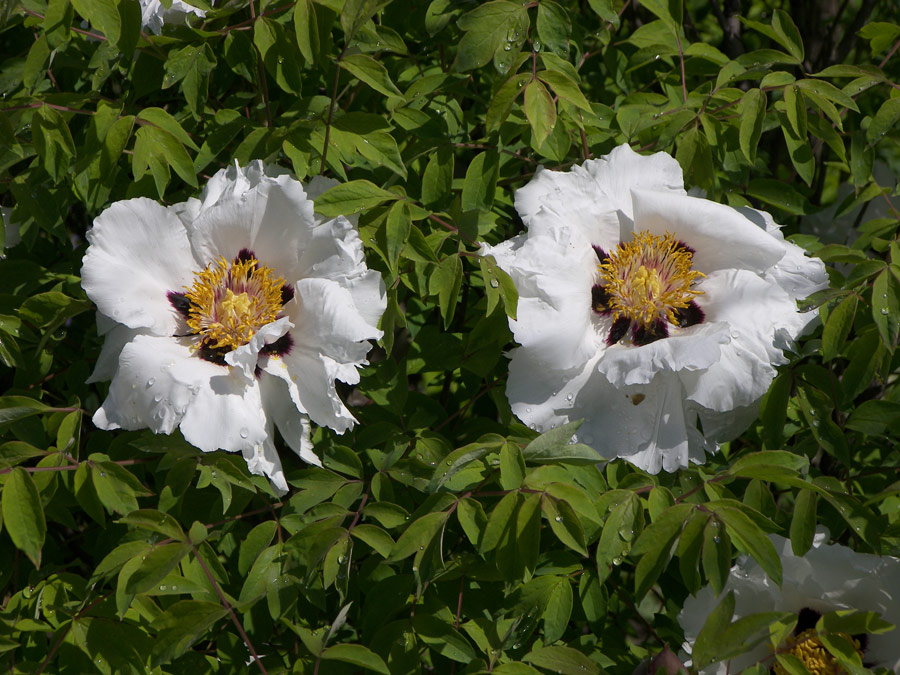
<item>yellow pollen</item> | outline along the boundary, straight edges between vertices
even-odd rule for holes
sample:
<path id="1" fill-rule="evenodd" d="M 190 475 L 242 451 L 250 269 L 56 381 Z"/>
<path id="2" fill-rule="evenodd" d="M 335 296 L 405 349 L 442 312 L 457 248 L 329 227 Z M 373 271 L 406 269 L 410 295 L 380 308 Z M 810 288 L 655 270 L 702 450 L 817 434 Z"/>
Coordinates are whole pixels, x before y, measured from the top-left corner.
<path id="1" fill-rule="evenodd" d="M 675 240 L 670 233 L 660 237 L 645 231 L 636 234 L 631 242 L 623 242 L 598 266 L 600 273 L 600 283 L 609 296 L 609 305 L 616 319 L 624 317 L 644 327 L 649 327 L 658 321 L 667 321 L 677 326 L 675 310 L 687 307 L 693 298 L 704 293 L 692 288 L 693 284 L 705 275 L 692 269 L 692 252 Z"/>
<path id="2" fill-rule="evenodd" d="M 196 275 L 194 282 L 185 295 L 190 302 L 186 324 L 192 333 L 201 337 L 200 344 L 213 349 L 234 349 L 247 343 L 261 327 L 275 320 L 282 308 L 281 296 L 284 280 L 273 276 L 272 270 L 254 258 L 238 259 L 231 263 L 221 258 Z"/>
<path id="3" fill-rule="evenodd" d="M 824 646 L 815 630 L 810 629 L 790 638 L 779 652 L 791 654 L 801 660 L 811 675 L 837 675 L 846 673 Z M 859 641 L 846 634 L 838 634 L 843 638 L 851 642 L 857 653 L 861 656 L 862 652 Z M 774 672 L 778 675 L 787 675 L 788 671 L 776 661 L 773 667 Z"/>

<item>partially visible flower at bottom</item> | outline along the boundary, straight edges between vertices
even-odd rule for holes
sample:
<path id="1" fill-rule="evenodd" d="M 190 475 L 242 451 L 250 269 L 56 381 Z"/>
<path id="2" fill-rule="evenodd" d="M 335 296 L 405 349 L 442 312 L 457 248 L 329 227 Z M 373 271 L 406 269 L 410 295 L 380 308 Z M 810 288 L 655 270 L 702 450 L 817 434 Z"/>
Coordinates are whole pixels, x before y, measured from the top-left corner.
<path id="1" fill-rule="evenodd" d="M 756 417 L 758 404 L 776 375 L 775 365 L 788 362 L 783 353 L 817 316 L 798 312 L 796 301 L 828 285 L 823 263 L 786 240 L 769 214 L 748 208 L 735 208 L 686 194 L 680 164 L 665 152 L 643 157 L 624 144 L 603 157 L 564 172 L 543 170 L 515 194 L 515 206 L 528 231 L 496 245 L 483 247 L 511 277 L 519 293 L 517 319 L 509 322 L 519 347 L 512 350 L 506 394 L 516 417 L 538 432 L 583 418 L 576 438 L 608 458 L 622 457 L 648 472 L 671 471 L 705 459 L 705 453 L 743 432 Z"/>
<path id="2" fill-rule="evenodd" d="M 12 216 L 13 208 L 9 207 L 0 207 L 0 217 L 2 221 L 4 232 L 3 248 L 10 248 L 16 246 L 19 242 L 21 238 L 19 224 L 12 221 Z"/>
<path id="3" fill-rule="evenodd" d="M 172 0 L 168 8 L 159 0 L 140 0 L 142 16 L 141 20 L 142 26 L 156 35 L 160 34 L 164 23 L 170 23 L 183 22 L 190 13 L 202 18 L 206 16 L 206 11 L 181 0 Z"/>
<path id="4" fill-rule="evenodd" d="M 187 441 L 204 451 L 241 452 L 253 474 L 266 475 L 281 493 L 288 487 L 274 443 L 275 426 L 290 448 L 308 463 L 320 464 L 309 439 L 310 420 L 343 433 L 356 422 L 337 394 L 334 380 L 356 385 L 372 341 L 382 336 L 377 324 L 387 304 L 381 274 L 367 268 L 356 224 L 342 216 L 328 219 L 314 213 L 312 198 L 336 182 L 317 177 L 306 187 L 276 167 L 267 167 L 257 161 L 244 168 L 234 166 L 213 175 L 199 199 L 166 207 L 144 197 L 115 203 L 95 219 L 82 267 L 82 286 L 98 308 L 98 326 L 107 335 L 91 381 L 112 380 L 108 396 L 92 419 L 100 429 L 150 429 L 157 433 L 170 433 L 178 426 Z"/>
<path id="5" fill-rule="evenodd" d="M 825 544 L 828 534 L 822 529 L 815 536 L 813 546 L 802 558 L 793 554 L 790 541 L 777 535 L 769 535 L 779 553 L 783 571 L 783 582 L 780 589 L 751 558 L 743 555 L 732 569 L 721 595 L 717 598 L 710 587 L 702 588 L 695 597 L 688 598 L 678 619 L 686 638 L 685 648 L 688 653 L 711 612 L 726 593 L 733 590 L 735 597 L 735 619 L 758 613 L 778 611 L 796 613 L 800 616 L 799 632 L 810 629 L 821 614 L 841 610 L 853 610 L 879 613 L 882 619 L 897 626 L 894 630 L 883 634 L 865 636 L 860 645 L 863 663 L 870 667 L 883 667 L 900 674 L 900 559 L 857 552 L 840 544 Z M 773 664 L 772 651 L 766 642 L 733 659 L 713 664 L 701 670 L 704 675 L 722 675 L 741 672 L 758 662 Z M 803 632 L 782 648 L 800 647 L 794 652 L 804 653 L 826 665 L 831 657 Z M 819 672 L 842 672 L 823 670 Z"/>

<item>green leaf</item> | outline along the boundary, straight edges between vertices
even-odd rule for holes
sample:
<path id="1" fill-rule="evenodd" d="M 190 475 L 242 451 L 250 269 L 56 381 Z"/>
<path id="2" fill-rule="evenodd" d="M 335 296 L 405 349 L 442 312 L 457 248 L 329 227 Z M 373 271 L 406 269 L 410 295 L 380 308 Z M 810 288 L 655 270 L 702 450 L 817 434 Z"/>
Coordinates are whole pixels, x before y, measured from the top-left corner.
<path id="1" fill-rule="evenodd" d="M 744 96 L 739 107 L 740 120 L 739 139 L 741 151 L 751 164 L 755 161 L 756 149 L 759 143 L 765 116 L 767 101 L 765 93 L 757 88 L 748 91 Z"/>
<path id="2" fill-rule="evenodd" d="M 352 75 L 375 90 L 387 96 L 402 96 L 401 92 L 392 81 L 385 67 L 373 58 L 365 54 L 351 54 L 343 58 L 339 63 L 340 67 L 346 70 Z"/>
<path id="3" fill-rule="evenodd" d="M 830 312 L 824 326 L 822 337 L 822 350 L 823 360 L 827 362 L 841 353 L 853 324 L 859 298 L 854 294 L 848 296 Z"/>
<path id="4" fill-rule="evenodd" d="M 735 603 L 734 593 L 730 591 L 710 613 L 698 635 L 693 647 L 692 654 L 693 666 L 700 669 L 720 660 L 718 656 L 721 637 L 727 628 L 734 613 Z"/>
<path id="5" fill-rule="evenodd" d="M 437 208 L 447 200 L 451 192 L 454 169 L 454 156 L 450 148 L 439 148 L 437 152 L 433 153 L 429 159 L 422 177 L 422 203 L 427 208 Z"/>
<path id="6" fill-rule="evenodd" d="M 161 534 L 168 538 L 178 541 L 185 541 L 186 537 L 178 521 L 169 514 L 151 509 L 140 509 L 132 512 L 116 521 Z"/>
<path id="7" fill-rule="evenodd" d="M 194 600 L 180 600 L 172 605 L 164 612 L 153 619 L 151 626 L 158 631 L 151 660 L 152 667 L 167 663 L 183 654 L 210 628 L 227 614 L 227 610 L 219 604 Z"/>
<path id="8" fill-rule="evenodd" d="M 523 656 L 523 660 L 536 666 L 563 675 L 598 675 L 602 672 L 598 665 L 578 650 L 565 646 L 545 646 L 533 650 Z"/>
<path id="9" fill-rule="evenodd" d="M 767 574 L 776 584 L 780 585 L 782 580 L 782 568 L 780 559 L 771 541 L 759 527 L 742 511 L 736 508 L 728 506 L 721 506 L 713 509 L 716 514 L 724 523 L 729 534 L 741 550 L 751 555 Z"/>
<path id="10" fill-rule="evenodd" d="M 182 83 L 181 90 L 193 115 L 198 117 L 207 98 L 208 76 L 217 64 L 216 57 L 207 43 L 198 48 L 194 44 L 171 52 L 165 63 L 166 74 L 162 84 L 164 89 L 178 82 Z"/>
<path id="11" fill-rule="evenodd" d="M 552 88 L 558 97 L 569 102 L 573 105 L 586 111 L 592 113 L 592 109 L 589 102 L 584 96 L 577 83 L 565 74 L 559 71 L 553 70 L 545 70 L 538 73 L 537 77 Z M 527 88 L 526 90 L 526 101 L 527 99 Z"/>
<path id="12" fill-rule="evenodd" d="M 818 498 L 815 492 L 801 489 L 796 496 L 790 527 L 790 537 L 792 549 L 795 556 L 801 557 L 811 548 L 815 532 L 817 503 Z"/>
<path id="13" fill-rule="evenodd" d="M 808 471 L 809 461 L 805 456 L 786 451 L 773 450 L 756 452 L 743 456 L 735 462 L 727 472 L 734 477 L 757 478 L 765 480 L 775 480 L 786 473 L 792 474 Z"/>
<path id="14" fill-rule="evenodd" d="M 523 456 L 521 451 L 517 445 L 508 442 L 501 447 L 500 454 L 500 483 L 502 488 L 506 490 L 512 490 L 520 488 L 524 479 L 526 470 Z"/>
<path id="15" fill-rule="evenodd" d="M 854 101 L 850 96 L 827 81 L 821 80 L 804 79 L 796 81 L 797 86 L 803 89 L 805 93 L 824 98 L 848 109 L 858 113 L 859 109 Z"/>
<path id="16" fill-rule="evenodd" d="M 686 587 L 691 593 L 696 593 L 701 586 L 701 579 L 699 571 L 700 559 L 703 548 L 705 527 L 709 519 L 709 515 L 701 512 L 695 511 L 685 523 L 678 542 L 677 553 L 679 560 L 679 570 Z"/>
<path id="17" fill-rule="evenodd" d="M 875 280 L 872 290 L 872 316 L 884 344 L 889 350 L 893 350 L 896 344 L 900 327 L 900 282 L 892 266 L 882 271 Z"/>
<path id="18" fill-rule="evenodd" d="M 572 508 L 567 502 L 553 498 L 545 493 L 541 502 L 541 508 L 550 525 L 552 531 L 563 544 L 585 557 L 589 555 L 586 548 L 583 526 Z"/>
<path id="19" fill-rule="evenodd" d="M 316 14 L 316 4 L 311 0 L 299 0 L 294 7 L 294 29 L 298 46 L 305 60 L 311 64 L 315 61 L 315 56 L 319 53 L 320 44 Z"/>
<path id="20" fill-rule="evenodd" d="M 74 141 L 67 124 L 62 115 L 54 109 L 44 105 L 37 109 L 32 119 L 32 136 L 35 149 L 42 160 L 42 165 L 54 182 L 60 181 L 67 172 L 76 153 Z"/>
<path id="21" fill-rule="evenodd" d="M 542 616 L 544 627 L 544 643 L 553 643 L 562 638 L 571 617 L 573 602 L 572 584 L 568 577 L 563 577 L 553 588 L 548 596 Z"/>
<path id="22" fill-rule="evenodd" d="M 315 211 L 327 217 L 357 213 L 378 205 L 386 201 L 399 199 L 399 195 L 378 187 L 369 181 L 361 179 L 340 184 L 324 192 L 315 199 Z"/>
<path id="23" fill-rule="evenodd" d="M 798 62 L 802 62 L 804 58 L 804 49 L 801 34 L 788 13 L 781 9 L 777 9 L 773 11 L 772 26 L 777 40 Z"/>
<path id="24" fill-rule="evenodd" d="M 839 610 L 823 614 L 817 621 L 816 628 L 819 632 L 840 633 L 851 635 L 869 634 L 868 635 L 884 634 L 893 631 L 892 624 L 879 617 L 877 613 L 853 610 Z"/>
<path id="25" fill-rule="evenodd" d="M 507 45 L 516 45 L 516 52 L 523 40 L 530 24 L 526 7 L 506 0 L 493 0 L 483 4 L 464 15 L 457 22 L 464 34 L 458 45 L 456 57 L 453 66 L 456 71 L 464 72 L 486 65 L 499 51 L 503 51 Z"/>
<path id="26" fill-rule="evenodd" d="M 282 24 L 265 16 L 260 16 L 253 24 L 253 41 L 263 61 L 265 68 L 274 78 L 279 87 L 284 91 L 290 94 L 300 94 L 301 88 L 300 53 L 295 40 L 288 36 Z"/>
<path id="27" fill-rule="evenodd" d="M 450 625 L 432 616 L 419 614 L 413 620 L 413 628 L 418 638 L 430 648 L 446 658 L 459 662 L 467 664 L 475 659 L 475 653 L 468 641 Z"/>
<path id="28" fill-rule="evenodd" d="M 238 562 L 238 572 L 242 577 L 246 577 L 249 571 L 262 552 L 270 545 L 275 535 L 278 524 L 274 521 L 266 521 L 257 525 L 244 537 L 240 547 Z"/>
<path id="29" fill-rule="evenodd" d="M 0 497 L 0 509 L 2 509 L 3 523 L 15 547 L 24 552 L 36 567 L 40 567 L 42 549 L 46 534 L 46 522 L 39 492 L 29 473 L 20 467 L 15 467 L 7 474 Z"/>
<path id="30" fill-rule="evenodd" d="M 392 550 L 390 556 L 391 561 L 402 560 L 428 547 L 433 539 L 438 535 L 443 528 L 449 516 L 447 512 L 432 512 L 424 515 L 412 523 L 403 533 L 397 541 Z"/>
<path id="31" fill-rule="evenodd" d="M 507 118 L 512 110 L 515 100 L 524 90 L 524 86 L 533 79 L 531 73 L 518 73 L 509 78 L 499 89 L 492 98 L 486 114 L 485 122 L 488 132 L 496 131 Z"/>
<path id="32" fill-rule="evenodd" d="M 0 424 L 6 424 L 21 419 L 53 410 L 54 409 L 39 401 L 30 397 L 20 396 L 6 396 L 0 398 Z"/>
<path id="33" fill-rule="evenodd" d="M 458 520 L 466 535 L 473 547 L 478 547 L 487 524 L 487 518 L 484 509 L 478 501 L 470 498 L 463 498 L 457 504 L 456 514 Z"/>
<path id="34" fill-rule="evenodd" d="M 462 282 L 463 270 L 462 262 L 459 255 L 450 255 L 445 258 L 435 270 L 431 278 L 430 292 L 438 295 L 439 305 L 445 330 L 449 327 L 454 315 Z"/>
<path id="35" fill-rule="evenodd" d="M 689 504 L 678 504 L 666 509 L 643 531 L 630 552 L 631 557 L 641 557 L 635 571 L 635 592 L 637 598 L 642 598 L 653 585 L 664 570 L 670 560 L 674 542 L 679 536 L 686 520 L 695 508 Z M 613 513 L 606 522 L 613 522 Z"/>
<path id="36" fill-rule="evenodd" d="M 525 113 L 534 134 L 537 145 L 542 145 L 556 125 L 557 117 L 556 105 L 546 88 L 540 80 L 534 80 L 525 87 L 525 99 L 524 103 Z"/>
<path id="37" fill-rule="evenodd" d="M 523 450 L 523 457 L 527 463 L 548 464 L 556 463 L 569 464 L 594 464 L 604 459 L 592 448 L 582 444 L 572 444 L 571 440 L 576 431 L 581 426 L 582 420 L 568 423 L 546 432 L 529 443 Z"/>
<path id="38" fill-rule="evenodd" d="M 140 556 L 140 562 L 124 582 L 124 594 L 133 595 L 146 592 L 155 587 L 173 570 L 191 549 L 190 544 L 182 543 L 173 543 L 155 547 L 148 554 Z"/>
<path id="39" fill-rule="evenodd" d="M 385 224 L 386 251 L 388 256 L 388 261 L 392 268 L 396 270 L 401 251 L 406 244 L 411 228 L 411 217 L 408 203 L 404 201 L 398 201 L 391 206 Z"/>
<path id="40" fill-rule="evenodd" d="M 768 204 L 779 208 L 792 215 L 804 215 L 810 210 L 806 198 L 791 186 L 781 181 L 770 179 L 754 179 L 749 182 L 746 194 Z"/>
<path id="41" fill-rule="evenodd" d="M 492 208 L 494 200 L 497 181 L 499 177 L 499 154 L 495 151 L 484 151 L 474 157 L 467 168 L 461 196 L 461 206 L 463 211 L 481 209 L 488 211 Z"/>
<path id="42" fill-rule="evenodd" d="M 334 660 L 354 665 L 384 675 L 391 675 L 390 671 L 382 658 L 363 645 L 342 643 L 333 645 L 321 652 L 320 657 L 324 660 Z"/>
<path id="43" fill-rule="evenodd" d="M 371 547 L 384 558 L 388 558 L 393 550 L 395 543 L 388 533 L 382 529 L 374 525 L 362 523 L 364 524 L 357 524 L 350 532 L 351 535 L 359 539 Z"/>
<path id="44" fill-rule="evenodd" d="M 77 12 L 84 18 L 90 20 L 91 24 L 107 38 L 112 45 L 119 42 L 122 27 L 121 18 L 115 0 L 72 0 L 72 4 Z"/>
<path id="45" fill-rule="evenodd" d="M 173 136 L 182 144 L 198 152 L 199 148 L 190 136 L 170 113 L 158 107 L 148 107 L 141 110 L 136 119 L 145 121 L 167 132 Z"/>
<path id="46" fill-rule="evenodd" d="M 798 135 L 785 116 L 780 113 L 778 115 L 786 145 L 792 163 L 799 176 L 811 187 L 815 172 L 815 159 L 812 152 L 812 148 L 806 135 Z"/>
<path id="47" fill-rule="evenodd" d="M 727 532 L 716 516 L 708 519 L 704 528 L 702 552 L 702 563 L 704 572 L 711 586 L 716 594 L 721 593 L 727 581 L 731 565 L 731 543 Z"/>

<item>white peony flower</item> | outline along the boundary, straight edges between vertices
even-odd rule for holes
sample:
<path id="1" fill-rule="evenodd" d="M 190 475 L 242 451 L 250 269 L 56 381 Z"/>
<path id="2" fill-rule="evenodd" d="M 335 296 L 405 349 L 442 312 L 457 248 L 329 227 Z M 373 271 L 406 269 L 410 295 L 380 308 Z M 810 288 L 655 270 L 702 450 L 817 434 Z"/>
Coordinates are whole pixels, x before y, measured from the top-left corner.
<path id="1" fill-rule="evenodd" d="M 882 619 L 900 627 L 900 559 L 856 552 L 845 546 L 825 543 L 828 537 L 823 528 L 815 536 L 813 547 L 802 557 L 793 555 L 790 541 L 777 535 L 769 535 L 780 555 L 783 571 L 783 581 L 780 589 L 749 556 L 742 556 L 731 570 L 721 596 L 717 599 L 709 586 L 701 589 L 697 596 L 688 598 L 679 617 L 686 639 L 685 649 L 689 652 L 710 613 L 726 593 L 733 591 L 735 595 L 735 619 L 757 613 L 778 611 L 800 614 L 799 632 L 810 629 L 821 614 L 839 610 L 854 610 L 880 613 Z M 865 636 L 860 642 L 863 663 L 871 667 L 883 667 L 900 674 L 900 644 L 897 628 L 886 633 Z M 701 670 L 705 674 L 738 673 L 763 659 L 770 666 L 772 653 L 767 640 L 746 653 L 727 662 L 719 662 Z"/>
<path id="2" fill-rule="evenodd" d="M 642 157 L 623 144 L 601 159 L 588 161 L 565 172 L 541 170 L 530 183 L 516 192 L 515 205 L 528 230 L 500 245 L 483 247 L 511 277 L 519 292 L 517 320 L 509 322 L 519 347 L 512 351 L 507 392 L 515 416 L 538 431 L 584 417 L 578 438 L 607 457 L 622 456 L 648 472 L 670 471 L 704 459 L 704 450 L 736 436 L 755 419 L 757 404 L 776 374 L 774 365 L 787 361 L 782 352 L 816 315 L 798 313 L 796 301 L 826 286 L 825 266 L 785 240 L 769 215 L 749 208 L 737 209 L 685 194 L 679 163 L 664 152 Z"/>
<path id="3" fill-rule="evenodd" d="M 140 0 L 142 17 L 141 18 L 142 26 L 156 35 L 160 34 L 164 23 L 184 22 L 188 14 L 193 14 L 201 18 L 205 17 L 206 12 L 181 0 L 171 0 L 170 7 L 166 8 L 160 0 Z"/>
<path id="4" fill-rule="evenodd" d="M 386 304 L 382 278 L 365 265 L 362 243 L 354 223 L 342 216 L 330 220 L 314 213 L 313 198 L 335 182 L 317 176 L 307 188 L 278 169 L 268 169 L 258 160 L 243 169 L 235 166 L 213 175 L 199 199 L 167 207 L 145 198 L 116 202 L 100 215 L 87 235 L 90 245 L 83 260 L 82 285 L 99 310 L 98 324 L 107 337 L 91 381 L 112 379 L 108 397 L 92 419 L 100 429 L 151 429 L 157 433 L 171 433 L 177 425 L 186 439 L 202 451 L 241 451 L 252 473 L 268 476 L 279 491 L 288 489 L 273 441 L 273 423 L 288 445 L 307 462 L 320 465 L 309 440 L 309 419 L 342 433 L 356 422 L 335 391 L 335 379 L 356 385 L 372 340 L 382 336 L 377 324 Z"/>

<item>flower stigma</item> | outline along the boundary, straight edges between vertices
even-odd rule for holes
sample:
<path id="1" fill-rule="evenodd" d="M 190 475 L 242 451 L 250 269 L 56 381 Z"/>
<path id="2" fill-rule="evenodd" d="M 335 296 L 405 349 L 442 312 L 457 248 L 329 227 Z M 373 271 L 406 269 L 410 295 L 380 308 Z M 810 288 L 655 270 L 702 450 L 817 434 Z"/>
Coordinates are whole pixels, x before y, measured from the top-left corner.
<path id="1" fill-rule="evenodd" d="M 693 305 L 693 299 L 704 292 L 692 288 L 698 279 L 706 276 L 700 272 L 692 269 L 693 250 L 675 239 L 670 233 L 660 236 L 645 231 L 635 234 L 633 241 L 622 243 L 599 263 L 600 279 L 593 292 L 594 310 L 603 313 L 613 313 L 614 326 L 609 339 L 616 343 L 631 327 L 634 344 L 646 344 L 667 335 L 666 323 L 676 326 L 692 325 L 700 321 L 695 316 L 700 310 Z"/>
<path id="2" fill-rule="evenodd" d="M 195 347 L 202 352 L 225 353 L 248 343 L 260 328 L 276 320 L 283 307 L 285 281 L 276 277 L 270 267 L 260 264 L 256 258 L 242 251 L 230 264 L 223 256 L 196 274 L 193 284 L 183 295 L 188 304 L 185 319 L 191 334 L 201 336 Z"/>
<path id="3" fill-rule="evenodd" d="M 815 629 L 808 629 L 790 638 L 778 652 L 792 655 L 801 661 L 811 675 L 838 675 L 846 672 L 824 646 Z M 845 634 L 837 634 L 851 642 L 858 655 L 862 656 L 860 641 Z M 773 667 L 773 672 L 777 675 L 787 675 L 789 671 L 783 667 L 780 663 L 776 662 Z"/>

